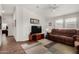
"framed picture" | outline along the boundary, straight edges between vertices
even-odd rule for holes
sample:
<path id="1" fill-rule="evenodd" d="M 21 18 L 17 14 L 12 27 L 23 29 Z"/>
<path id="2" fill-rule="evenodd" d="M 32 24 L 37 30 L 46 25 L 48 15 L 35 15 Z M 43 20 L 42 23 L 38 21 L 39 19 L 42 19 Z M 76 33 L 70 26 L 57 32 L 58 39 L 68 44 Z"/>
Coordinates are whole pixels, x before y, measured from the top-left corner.
<path id="1" fill-rule="evenodd" d="M 30 18 L 30 23 L 33 24 L 39 24 L 39 19 Z"/>
<path id="2" fill-rule="evenodd" d="M 52 26 L 52 24 L 53 23 L 49 22 L 49 26 Z"/>

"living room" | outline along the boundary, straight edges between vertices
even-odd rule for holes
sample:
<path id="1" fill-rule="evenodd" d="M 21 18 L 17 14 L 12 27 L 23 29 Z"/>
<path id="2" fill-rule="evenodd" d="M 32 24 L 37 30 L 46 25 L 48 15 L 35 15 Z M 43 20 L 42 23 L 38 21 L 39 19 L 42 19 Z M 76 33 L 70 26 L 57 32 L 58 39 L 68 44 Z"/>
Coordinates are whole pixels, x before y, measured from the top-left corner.
<path id="1" fill-rule="evenodd" d="M 0 53 L 11 53 L 9 54 L 13 53 L 17 54 L 21 53 L 26 54 L 75 54 L 79 53 L 79 47 L 78 36 L 79 30 L 78 32 L 79 24 L 79 7 L 78 9 L 79 5 L 77 4 L 0 4 L 0 6 L 1 14 L 0 12 L 2 23 L 1 22 L 2 28 L 2 33 L 1 32 L 0 34 L 2 34 L 2 37 L 0 40 L 1 45 L 0 50 L 1 48 Z M 8 33 L 9 34 L 4 35 L 7 31 Z M 10 42 L 9 44 L 7 40 L 7 38 Z M 11 42 L 11 40 L 13 41 L 15 42 Z M 16 44 L 13 43 L 16 42 Z"/>

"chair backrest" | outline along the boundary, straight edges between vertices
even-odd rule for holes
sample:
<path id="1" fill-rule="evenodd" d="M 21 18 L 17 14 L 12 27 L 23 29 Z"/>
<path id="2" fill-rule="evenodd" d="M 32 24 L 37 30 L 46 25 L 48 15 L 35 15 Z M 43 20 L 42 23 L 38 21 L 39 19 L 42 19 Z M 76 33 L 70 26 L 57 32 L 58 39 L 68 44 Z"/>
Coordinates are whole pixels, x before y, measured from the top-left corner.
<path id="1" fill-rule="evenodd" d="M 76 34 L 76 30 L 74 29 L 52 29 L 51 33 L 57 35 L 62 35 L 71 37 L 72 36 Z"/>

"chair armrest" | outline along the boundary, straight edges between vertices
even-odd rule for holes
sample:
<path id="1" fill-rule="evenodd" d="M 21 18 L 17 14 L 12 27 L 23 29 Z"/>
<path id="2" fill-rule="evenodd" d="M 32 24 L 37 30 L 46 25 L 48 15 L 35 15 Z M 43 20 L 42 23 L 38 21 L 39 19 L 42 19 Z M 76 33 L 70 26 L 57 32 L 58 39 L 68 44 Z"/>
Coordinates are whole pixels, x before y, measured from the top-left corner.
<path id="1" fill-rule="evenodd" d="M 49 37 L 50 36 L 54 34 L 48 33 Z"/>
<path id="2" fill-rule="evenodd" d="M 73 36 L 72 36 L 75 41 L 79 41 L 79 35 L 75 35 Z"/>
<path id="3" fill-rule="evenodd" d="M 47 32 L 47 34 L 50 34 L 50 32 Z"/>
<path id="4" fill-rule="evenodd" d="M 75 46 L 75 47 L 79 46 L 79 42 L 77 41 L 74 42 Z"/>
<path id="5" fill-rule="evenodd" d="M 48 32 L 47 33 L 46 37 L 47 37 L 49 40 L 52 34 Z"/>

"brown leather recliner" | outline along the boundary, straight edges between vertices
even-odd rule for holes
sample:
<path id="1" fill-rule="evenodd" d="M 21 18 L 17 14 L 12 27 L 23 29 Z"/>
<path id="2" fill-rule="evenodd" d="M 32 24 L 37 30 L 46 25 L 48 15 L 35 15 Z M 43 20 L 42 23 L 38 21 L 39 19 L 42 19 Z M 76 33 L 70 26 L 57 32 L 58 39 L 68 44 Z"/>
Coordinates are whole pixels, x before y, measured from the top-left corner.
<path id="1" fill-rule="evenodd" d="M 73 29 L 52 29 L 51 33 L 48 34 L 48 39 L 56 42 L 60 42 L 68 45 L 74 46 L 74 41 L 76 40 L 77 30 Z"/>

